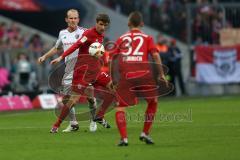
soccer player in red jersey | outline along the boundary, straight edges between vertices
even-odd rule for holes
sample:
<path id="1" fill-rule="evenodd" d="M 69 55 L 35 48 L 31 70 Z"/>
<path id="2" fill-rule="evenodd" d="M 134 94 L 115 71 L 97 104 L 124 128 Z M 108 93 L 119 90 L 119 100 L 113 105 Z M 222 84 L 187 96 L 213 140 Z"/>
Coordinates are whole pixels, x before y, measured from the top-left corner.
<path id="1" fill-rule="evenodd" d="M 67 28 L 60 31 L 59 34 L 58 39 L 56 42 L 55 46 L 52 48 L 46 53 L 43 56 L 39 57 L 38 62 L 42 63 L 54 55 L 58 53 L 57 52 L 62 50 L 65 51 L 80 38 L 86 29 L 82 27 L 79 27 L 78 24 L 80 20 L 78 11 L 74 9 L 69 9 L 66 14 L 66 16 L 65 20 L 68 26 Z M 62 81 L 63 88 L 60 93 L 64 95 L 66 95 L 70 92 L 72 83 L 72 72 L 76 62 L 78 54 L 78 50 L 75 50 L 72 54 L 66 57 L 65 58 L 65 72 Z M 92 133 L 93 132 L 97 130 L 97 126 L 96 122 L 93 121 L 93 116 L 95 116 L 96 105 L 96 99 L 91 99 L 87 98 L 89 105 L 89 107 L 91 114 L 89 129 Z M 68 132 L 77 131 L 79 128 L 74 107 L 73 106 L 69 114 L 70 120 L 68 127 L 62 132 Z"/>
<path id="2" fill-rule="evenodd" d="M 129 16 L 128 24 L 130 31 L 124 34 L 117 39 L 116 44 L 116 48 L 111 55 L 113 68 L 114 68 L 115 61 L 117 58 L 117 69 L 120 75 L 120 77 L 116 89 L 116 93 L 120 104 L 116 108 L 116 113 L 115 117 L 117 126 L 121 137 L 120 142 L 118 146 L 128 146 L 128 139 L 126 126 L 126 122 L 125 107 L 131 106 L 137 104 L 137 95 L 139 98 L 139 95 L 144 98 L 147 102 L 147 108 L 145 114 L 145 119 L 144 126 L 142 132 L 140 136 L 140 140 L 146 142 L 146 144 L 155 144 L 150 137 L 149 134 L 154 118 L 157 109 L 158 99 L 157 101 L 158 94 L 158 90 L 156 81 L 153 76 L 151 70 L 151 66 L 149 62 L 149 56 L 151 56 L 157 66 L 158 73 L 159 73 L 156 79 L 165 83 L 167 83 L 164 77 L 163 69 L 161 65 L 162 64 L 157 49 L 154 44 L 153 38 L 149 35 L 146 34 L 141 31 L 141 27 L 143 26 L 143 21 L 141 13 L 137 12 L 132 12 Z M 114 82 L 114 74 L 116 74 L 116 70 L 112 70 L 112 77 Z"/>
<path id="3" fill-rule="evenodd" d="M 97 53 L 95 57 L 94 56 L 90 56 L 88 51 L 89 47 L 92 43 L 96 42 L 103 43 L 104 33 L 108 26 L 110 22 L 109 16 L 105 14 L 98 14 L 96 18 L 96 26 L 85 31 L 80 39 L 68 49 L 60 56 L 52 61 L 51 60 L 51 64 L 55 64 L 58 63 L 77 49 L 79 49 L 78 58 L 76 63 L 74 69 L 72 84 L 72 94 L 67 97 L 63 100 L 64 105 L 59 116 L 57 120 L 54 124 L 50 132 L 53 133 L 57 133 L 59 127 L 62 122 L 66 117 L 68 115 L 69 111 L 74 104 L 76 104 L 81 95 L 85 95 L 89 97 L 93 97 L 93 86 L 96 84 L 101 86 L 110 88 L 111 82 L 110 77 L 105 73 L 101 72 L 101 68 L 102 66 L 100 56 L 98 56 L 102 53 Z M 109 124 L 101 117 L 97 122 L 101 123 L 105 128 L 110 128 Z"/>

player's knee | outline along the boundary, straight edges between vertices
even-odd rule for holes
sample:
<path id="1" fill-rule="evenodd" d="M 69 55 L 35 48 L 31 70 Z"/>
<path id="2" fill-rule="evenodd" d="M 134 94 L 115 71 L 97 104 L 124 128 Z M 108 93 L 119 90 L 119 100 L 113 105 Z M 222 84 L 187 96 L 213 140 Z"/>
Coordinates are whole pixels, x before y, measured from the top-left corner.
<path id="1" fill-rule="evenodd" d="M 65 95 L 62 100 L 62 102 L 65 106 L 68 102 L 70 97 L 69 95 Z"/>
<path id="2" fill-rule="evenodd" d="M 87 86 L 85 90 L 84 89 L 84 93 L 88 96 L 86 97 L 93 98 L 94 91 L 94 87 L 92 86 Z"/>
<path id="3" fill-rule="evenodd" d="M 158 99 L 156 98 L 147 98 L 145 99 L 149 105 L 149 103 L 156 104 L 158 103 Z"/>
<path id="4" fill-rule="evenodd" d="M 68 105 L 66 106 L 71 107 L 77 103 L 80 97 L 81 96 L 76 95 L 72 95 L 65 101 L 65 105 Z"/>
<path id="5" fill-rule="evenodd" d="M 155 108 L 157 108 L 157 102 L 158 104 L 157 98 L 152 99 L 148 100 L 147 99 L 148 106 Z"/>
<path id="6" fill-rule="evenodd" d="M 93 97 L 87 97 L 87 100 L 90 104 L 94 104 L 95 102 L 95 98 Z"/>
<path id="7" fill-rule="evenodd" d="M 120 111 L 125 112 L 125 108 L 123 107 L 116 107 L 116 111 L 119 112 Z"/>

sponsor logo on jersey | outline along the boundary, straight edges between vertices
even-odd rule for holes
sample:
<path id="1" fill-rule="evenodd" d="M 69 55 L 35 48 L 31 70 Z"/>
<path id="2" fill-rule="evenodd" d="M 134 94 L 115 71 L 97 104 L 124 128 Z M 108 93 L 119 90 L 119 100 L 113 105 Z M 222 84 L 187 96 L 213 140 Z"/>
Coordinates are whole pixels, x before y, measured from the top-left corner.
<path id="1" fill-rule="evenodd" d="M 67 45 L 72 45 L 76 42 L 65 42 L 62 44 Z"/>
<path id="2" fill-rule="evenodd" d="M 85 36 L 83 36 L 80 41 L 83 43 L 87 41 L 87 37 Z"/>

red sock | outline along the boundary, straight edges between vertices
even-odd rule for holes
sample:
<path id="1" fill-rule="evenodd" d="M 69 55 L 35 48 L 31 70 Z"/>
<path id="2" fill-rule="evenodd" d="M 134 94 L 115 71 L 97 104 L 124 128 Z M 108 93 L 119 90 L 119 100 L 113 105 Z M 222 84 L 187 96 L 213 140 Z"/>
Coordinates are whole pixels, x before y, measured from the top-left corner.
<path id="1" fill-rule="evenodd" d="M 116 123 L 120 134 L 122 139 L 125 138 L 127 138 L 127 131 L 126 126 L 127 128 L 126 124 L 127 126 L 126 122 L 125 113 L 124 111 L 117 111 L 115 115 Z"/>
<path id="2" fill-rule="evenodd" d="M 157 101 L 154 99 L 149 99 L 151 100 L 147 100 L 148 104 L 148 106 L 145 113 L 145 120 L 144 125 L 143 132 L 148 135 L 151 128 L 152 124 L 153 123 L 155 114 L 157 110 Z"/>
<path id="3" fill-rule="evenodd" d="M 61 110 L 60 116 L 59 114 L 57 121 L 54 123 L 54 127 L 59 127 L 64 119 L 66 118 L 70 111 L 70 108 L 68 106 L 64 105 Z"/>

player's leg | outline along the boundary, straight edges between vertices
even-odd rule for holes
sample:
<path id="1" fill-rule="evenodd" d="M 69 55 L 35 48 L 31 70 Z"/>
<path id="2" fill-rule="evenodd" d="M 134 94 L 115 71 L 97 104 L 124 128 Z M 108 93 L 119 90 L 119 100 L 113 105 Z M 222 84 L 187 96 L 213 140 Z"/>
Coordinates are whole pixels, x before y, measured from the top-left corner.
<path id="1" fill-rule="evenodd" d="M 71 132 L 76 131 L 80 128 L 79 127 L 76 116 L 76 112 L 74 107 L 72 107 L 69 113 L 69 116 L 70 120 L 69 124 L 66 129 L 65 129 L 61 132 Z"/>
<path id="2" fill-rule="evenodd" d="M 114 108 L 112 107 L 117 105 L 113 103 L 116 103 L 115 98 L 115 94 L 114 94 L 108 89 L 104 87 L 104 88 L 102 87 L 98 87 L 96 90 L 97 96 L 102 100 L 102 104 L 101 105 L 98 109 L 94 120 L 102 125 L 103 127 L 107 128 L 111 128 L 110 124 L 108 124 L 108 123 L 104 118 L 105 114 L 112 109 Z M 109 83 L 111 83 L 110 81 Z"/>
<path id="3" fill-rule="evenodd" d="M 137 103 L 135 95 L 133 93 L 129 92 L 127 95 L 126 93 L 125 97 L 127 96 L 131 98 L 130 99 L 126 98 L 124 98 L 124 96 L 123 96 L 121 97 L 118 96 L 118 98 L 119 106 L 117 107 L 116 108 L 115 120 L 117 125 L 118 130 L 120 134 L 121 138 L 119 143 L 118 146 L 128 146 L 127 126 L 127 125 L 125 109 L 126 107 L 134 105 Z M 125 99 L 123 100 L 122 98 L 123 98 Z M 130 100 L 131 99 L 131 101 L 127 101 Z M 119 91 L 118 93 L 120 93 Z"/>
<path id="4" fill-rule="evenodd" d="M 54 124 L 50 132 L 53 133 L 57 133 L 58 131 L 58 129 L 65 118 L 66 118 L 74 104 L 76 104 L 76 103 L 80 97 L 80 95 L 76 93 L 73 94 L 69 96 L 69 95 L 63 97 L 63 107 L 62 107 L 60 115 L 59 115 L 57 120 Z"/>
<path id="5" fill-rule="evenodd" d="M 96 112 L 96 98 L 94 96 L 94 88 L 92 84 L 89 84 L 85 90 L 84 92 L 87 97 L 89 107 L 90 113 L 90 122 L 89 129 L 91 132 L 95 132 L 97 129 L 97 125 L 95 121 L 94 123 L 94 119 Z"/>
<path id="6" fill-rule="evenodd" d="M 73 58 L 64 63 L 66 64 L 65 71 L 62 81 L 63 91 L 62 89 L 62 94 L 66 95 L 70 95 L 71 94 L 72 84 L 73 76 L 73 72 L 74 66 L 77 60 L 76 58 Z M 79 128 L 76 116 L 76 112 L 74 107 L 72 107 L 69 113 L 69 120 L 70 118 L 69 124 L 66 129 L 65 129 L 61 132 L 68 132 L 77 131 Z"/>
<path id="7" fill-rule="evenodd" d="M 91 115 L 89 129 L 92 133 L 93 132 L 97 130 L 97 126 L 96 122 L 93 121 L 94 115 L 95 117 L 96 107 L 96 100 L 95 98 L 90 96 L 90 97 L 87 98 L 89 105 L 90 113 Z M 68 132 L 77 131 L 79 128 L 76 116 L 76 112 L 74 107 L 72 107 L 69 113 L 69 116 L 70 120 L 69 124 L 66 129 L 65 129 L 61 132 Z"/>
<path id="8" fill-rule="evenodd" d="M 95 121 L 94 120 L 96 112 L 97 105 L 96 98 L 92 97 L 89 97 L 87 98 L 90 112 L 90 120 L 89 131 L 94 132 L 97 130 L 97 125 Z"/>
<path id="9" fill-rule="evenodd" d="M 103 102 L 99 108 L 95 116 L 94 121 L 99 123 L 100 124 L 104 127 L 107 128 L 111 128 L 111 127 L 108 122 L 104 119 L 104 116 L 107 110 L 111 105 L 114 100 L 115 96 L 112 92 L 109 87 L 112 86 L 112 82 L 108 74 L 104 72 L 101 72 L 101 73 L 98 77 L 95 83 L 94 82 L 94 87 L 97 88 L 96 91 L 99 92 L 100 97 L 103 101 Z M 101 87 L 103 88 L 98 88 Z"/>
<path id="10" fill-rule="evenodd" d="M 96 114 L 95 119 L 104 119 L 105 114 L 113 108 L 111 107 L 112 105 L 116 106 L 117 105 L 113 103 L 117 103 L 115 101 L 115 95 L 114 95 L 110 93 L 106 90 L 104 90 L 100 89 L 99 91 L 101 92 L 101 96 L 100 94 L 98 98 L 100 98 L 102 100 L 102 104 L 101 105 L 98 109 Z"/>
<path id="11" fill-rule="evenodd" d="M 65 129 L 61 132 L 68 132 L 77 131 L 79 128 L 76 116 L 76 112 L 74 107 L 72 107 L 69 113 L 69 120 L 70 118 L 69 124 L 66 129 Z M 62 94 L 67 95 L 70 95 L 71 93 L 72 80 L 72 76 L 69 77 L 67 74 L 67 72 L 65 72 L 62 84 L 63 84 L 63 87 Z M 65 97 L 66 100 L 66 95 Z"/>
<path id="12" fill-rule="evenodd" d="M 145 113 L 145 117 L 144 126 L 141 134 L 139 138 L 140 140 L 145 142 L 147 144 L 154 144 L 154 143 L 150 137 L 149 135 L 154 119 L 157 109 L 157 98 L 145 98 L 145 101 L 146 99 L 148 105 L 146 110 Z"/>
<path id="13" fill-rule="evenodd" d="M 120 141 L 118 145 L 119 146 L 128 146 L 128 140 L 127 131 L 127 127 L 126 116 L 124 107 L 118 107 L 116 108 L 115 119 L 116 123 L 119 133 L 121 137 Z"/>
<path id="14" fill-rule="evenodd" d="M 118 107 L 116 107 L 116 111 L 115 118 L 118 129 L 119 132 L 121 137 L 120 142 L 118 145 L 119 146 L 126 146 L 128 145 L 127 126 L 125 109 L 126 107 L 134 105 L 138 102 L 137 101 L 135 93 L 130 91 L 130 88 L 134 85 L 128 81 L 122 80 L 120 80 L 118 84 L 118 86 L 116 90 L 116 95 L 119 105 L 118 103 Z"/>
<path id="15" fill-rule="evenodd" d="M 90 115 L 90 120 L 93 120 L 95 117 L 97 105 L 96 98 L 94 97 L 88 97 L 87 100 L 89 104 L 87 105 L 89 105 Z"/>
<path id="16" fill-rule="evenodd" d="M 96 114 L 94 121 L 99 123 L 100 124 L 105 128 L 111 128 L 110 124 L 106 121 L 104 117 L 107 111 L 113 102 L 115 97 L 114 96 L 114 95 L 107 93 L 105 93 L 103 98 L 102 96 L 102 99 L 103 101 Z"/>

